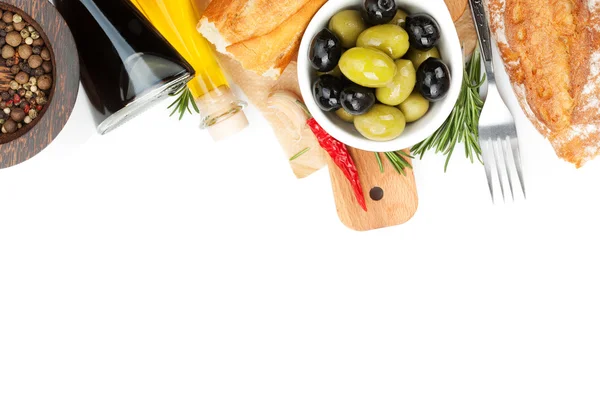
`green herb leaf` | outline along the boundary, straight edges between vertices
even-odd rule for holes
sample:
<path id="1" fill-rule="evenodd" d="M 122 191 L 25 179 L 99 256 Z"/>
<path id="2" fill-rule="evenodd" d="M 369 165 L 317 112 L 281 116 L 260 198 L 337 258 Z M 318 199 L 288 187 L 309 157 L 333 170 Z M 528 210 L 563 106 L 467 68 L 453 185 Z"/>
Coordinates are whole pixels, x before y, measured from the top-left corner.
<path id="1" fill-rule="evenodd" d="M 297 159 L 309 151 L 310 151 L 310 147 L 307 147 L 296 154 L 289 159 L 290 162 L 295 160 Z"/>
<path id="2" fill-rule="evenodd" d="M 477 46 L 471 58 L 465 67 L 463 83 L 458 101 L 451 114 L 441 127 L 430 137 L 413 147 L 412 152 L 421 159 L 427 152 L 432 150 L 436 153 L 443 153 L 446 157 L 444 171 L 446 171 L 455 148 L 458 143 L 463 143 L 465 148 L 465 157 L 474 162 L 475 157 L 481 162 L 481 150 L 479 144 L 479 138 L 478 125 L 483 103 L 479 93 L 481 87 L 485 81 L 485 77 L 481 73 L 481 61 L 479 48 Z"/>
<path id="3" fill-rule="evenodd" d="M 396 171 L 402 175 L 406 176 L 406 169 L 412 169 L 412 166 L 408 160 L 414 158 L 403 151 L 396 151 L 394 152 L 388 152 L 384 153 L 386 157 Z M 379 153 L 374 153 L 378 163 L 381 174 L 384 172 L 384 167 Z"/>
<path id="4" fill-rule="evenodd" d="M 168 109 L 172 109 L 170 116 L 177 114 L 180 121 L 184 117 L 186 113 L 193 114 L 193 111 L 199 115 L 200 111 L 188 86 L 184 84 L 184 86 L 174 93 L 171 94 L 172 97 L 177 97 L 175 101 L 168 106 Z"/>

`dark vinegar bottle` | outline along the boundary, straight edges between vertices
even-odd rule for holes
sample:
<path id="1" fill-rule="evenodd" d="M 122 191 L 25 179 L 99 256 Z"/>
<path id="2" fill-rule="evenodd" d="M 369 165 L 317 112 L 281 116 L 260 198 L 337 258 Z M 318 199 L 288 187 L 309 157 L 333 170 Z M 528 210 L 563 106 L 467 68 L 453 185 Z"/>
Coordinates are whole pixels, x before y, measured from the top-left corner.
<path id="1" fill-rule="evenodd" d="M 55 0 L 55 5 L 67 22 L 75 38 L 80 58 L 82 83 L 92 103 L 98 130 L 101 134 L 106 133 L 139 114 L 161 99 L 179 89 L 194 76 L 194 70 L 136 9 L 128 0 Z"/>

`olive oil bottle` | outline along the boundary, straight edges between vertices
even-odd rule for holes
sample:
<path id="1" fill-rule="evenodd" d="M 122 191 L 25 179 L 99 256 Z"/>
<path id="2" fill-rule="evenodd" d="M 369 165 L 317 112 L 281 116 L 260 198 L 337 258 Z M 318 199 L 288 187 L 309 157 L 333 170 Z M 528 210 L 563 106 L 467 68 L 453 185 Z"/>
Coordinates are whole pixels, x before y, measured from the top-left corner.
<path id="1" fill-rule="evenodd" d="M 193 67 L 196 72 L 195 78 L 189 82 L 188 86 L 192 96 L 180 99 L 186 108 L 185 102 L 195 101 L 199 108 L 202 128 L 209 128 L 209 132 L 217 139 L 237 132 L 245 127 L 248 123 L 242 110 L 246 104 L 236 98 L 230 88 L 226 78 L 210 45 L 195 29 L 200 17 L 194 0 L 130 0 L 146 17 L 154 26 L 186 59 Z"/>

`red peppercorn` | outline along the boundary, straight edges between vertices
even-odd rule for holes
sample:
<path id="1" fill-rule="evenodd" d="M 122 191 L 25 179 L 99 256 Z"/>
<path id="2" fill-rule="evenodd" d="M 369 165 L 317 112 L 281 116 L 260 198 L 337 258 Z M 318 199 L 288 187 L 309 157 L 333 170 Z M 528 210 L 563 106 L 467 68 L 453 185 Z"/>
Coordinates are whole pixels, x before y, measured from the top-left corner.
<path id="1" fill-rule="evenodd" d="M 8 100 L 6 103 L 7 107 L 12 107 L 13 105 L 13 100 Z"/>
<path id="2" fill-rule="evenodd" d="M 21 97 L 17 94 L 16 93 L 13 97 L 13 101 L 16 103 L 19 103 L 21 101 Z"/>
<path id="3" fill-rule="evenodd" d="M 44 108 L 43 107 L 42 105 L 38 105 L 36 108 L 37 111 L 40 111 Z"/>
<path id="4" fill-rule="evenodd" d="M 26 113 L 30 113 L 29 112 L 31 108 L 29 104 L 26 104 L 24 108 L 24 112 Z"/>

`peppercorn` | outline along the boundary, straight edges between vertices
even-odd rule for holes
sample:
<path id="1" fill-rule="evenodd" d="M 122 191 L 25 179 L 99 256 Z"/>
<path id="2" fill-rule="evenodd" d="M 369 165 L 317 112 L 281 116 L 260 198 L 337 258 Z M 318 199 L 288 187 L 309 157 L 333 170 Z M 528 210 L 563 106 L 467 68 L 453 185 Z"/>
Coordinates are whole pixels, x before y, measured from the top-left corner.
<path id="1" fill-rule="evenodd" d="M 38 78 L 37 85 L 40 89 L 44 90 L 48 90 L 51 88 L 52 84 L 52 77 L 49 75 L 43 75 Z"/>
<path id="2" fill-rule="evenodd" d="M 42 67 L 45 73 L 50 73 L 52 71 L 53 67 L 51 62 L 49 61 L 45 61 L 42 63 Z"/>
<path id="3" fill-rule="evenodd" d="M 12 22 L 15 23 L 21 23 L 23 21 L 22 16 L 18 14 L 14 14 L 12 18 Z M 25 26 L 24 24 L 23 28 Z"/>
<path id="4" fill-rule="evenodd" d="M 40 54 L 42 49 L 41 46 L 38 46 L 34 45 L 32 49 L 33 54 L 38 55 Z"/>
<path id="5" fill-rule="evenodd" d="M 39 39 L 34 39 L 33 44 L 35 46 L 43 46 L 45 44 L 43 39 L 41 38 L 37 38 Z"/>
<path id="6" fill-rule="evenodd" d="M 13 97 L 17 89 L 19 89 L 20 86 L 19 83 L 14 80 L 10 82 L 9 86 L 11 90 L 9 90 L 9 92 Z"/>
<path id="7" fill-rule="evenodd" d="M 42 58 L 42 59 L 47 61 L 51 59 L 51 54 L 48 48 L 44 47 L 46 48 L 43 48 L 40 54 L 40 55 Z"/>
<path id="8" fill-rule="evenodd" d="M 10 115 L 13 120 L 17 122 L 22 122 L 26 115 L 26 114 L 23 109 L 19 108 L 15 108 L 11 111 Z"/>
<path id="9" fill-rule="evenodd" d="M 30 33 L 26 30 L 19 30 L 16 26 L 16 24 L 13 24 L 13 25 L 17 31 L 19 31 L 20 36 L 25 40 L 26 38 L 30 37 Z"/>
<path id="10" fill-rule="evenodd" d="M 31 117 L 27 116 L 25 117 L 23 122 L 26 124 L 30 124 L 32 121 Z"/>
<path id="11" fill-rule="evenodd" d="M 37 118 L 38 114 L 38 111 L 35 109 L 31 109 L 30 111 L 29 109 L 28 115 L 33 119 Z"/>
<path id="12" fill-rule="evenodd" d="M 0 98 L 4 101 L 8 100 L 11 97 L 8 92 L 5 91 L 0 93 Z"/>
<path id="13" fill-rule="evenodd" d="M 32 92 L 28 90 L 27 90 L 25 94 L 25 98 L 27 99 L 31 99 L 33 95 L 33 92 Z"/>
<path id="14" fill-rule="evenodd" d="M 10 96 L 10 97 L 15 96 L 13 95 L 17 92 L 15 90 L 11 89 L 9 89 L 8 92 Z"/>
<path id="15" fill-rule="evenodd" d="M 4 21 L 0 19 L 0 29 L 2 29 L 6 28 L 7 25 L 5 21 L 4 23 Z"/>
<path id="16" fill-rule="evenodd" d="M 5 29 L 4 27 L 1 31 L 0 29 L 0 37 L 6 37 L 7 33 L 4 29 Z"/>
<path id="17" fill-rule="evenodd" d="M 22 88 L 18 90 L 17 93 L 19 96 L 24 97 L 24 96 L 26 92 L 26 90 Z"/>
<path id="18" fill-rule="evenodd" d="M 13 18 L 14 14 L 12 12 L 8 11 L 5 11 L 2 17 L 2 21 L 8 24 L 13 22 Z"/>
<path id="19" fill-rule="evenodd" d="M 11 68 L 11 73 L 14 75 L 18 74 L 20 71 L 20 67 L 17 65 L 13 65 Z"/>
<path id="20" fill-rule="evenodd" d="M 22 42 L 23 38 L 21 36 L 19 32 L 13 31 L 9 33 L 8 33 L 5 39 L 6 39 L 7 44 L 8 44 L 14 47 L 18 47 Z"/>
<path id="21" fill-rule="evenodd" d="M 15 76 L 15 81 L 20 84 L 22 85 L 28 82 L 29 80 L 29 76 L 26 72 L 22 71 Z"/>
<path id="22" fill-rule="evenodd" d="M 13 23 L 13 27 L 18 31 L 30 33 L 25 29 L 24 29 L 26 26 L 26 22 L 25 22 L 21 20 L 20 22 L 15 22 Z"/>
<path id="23" fill-rule="evenodd" d="M 33 43 L 34 42 L 32 38 L 31 37 L 27 37 L 26 39 L 25 37 L 25 42 L 26 44 L 31 46 Z"/>
<path id="24" fill-rule="evenodd" d="M 43 61 L 43 60 L 39 55 L 35 54 L 35 46 L 34 48 L 34 55 L 33 55 L 29 57 L 28 62 L 29 66 L 34 69 L 39 67 L 42 65 Z"/>
<path id="25" fill-rule="evenodd" d="M 6 43 L 5 37 L 0 37 L 0 46 L 4 46 Z"/>
<path id="26" fill-rule="evenodd" d="M 13 57 L 15 53 L 15 49 L 9 45 L 7 44 L 2 47 L 2 49 L 1 54 L 4 59 L 9 59 Z"/>
<path id="27" fill-rule="evenodd" d="M 21 59 L 27 60 L 32 54 L 32 47 L 26 44 L 23 44 L 18 47 L 18 54 Z"/>
<path id="28" fill-rule="evenodd" d="M 32 33 L 31 31 L 31 36 L 34 40 L 40 38 L 40 36 L 38 32 L 37 31 L 33 31 Z"/>
<path id="29" fill-rule="evenodd" d="M 8 33 L 14 31 L 14 27 L 12 25 L 8 25 L 4 30 Z"/>
<path id="30" fill-rule="evenodd" d="M 2 128 L 6 133 L 10 134 L 16 132 L 17 128 L 18 130 L 17 124 L 14 120 L 10 119 L 4 123 L 4 124 Z"/>

